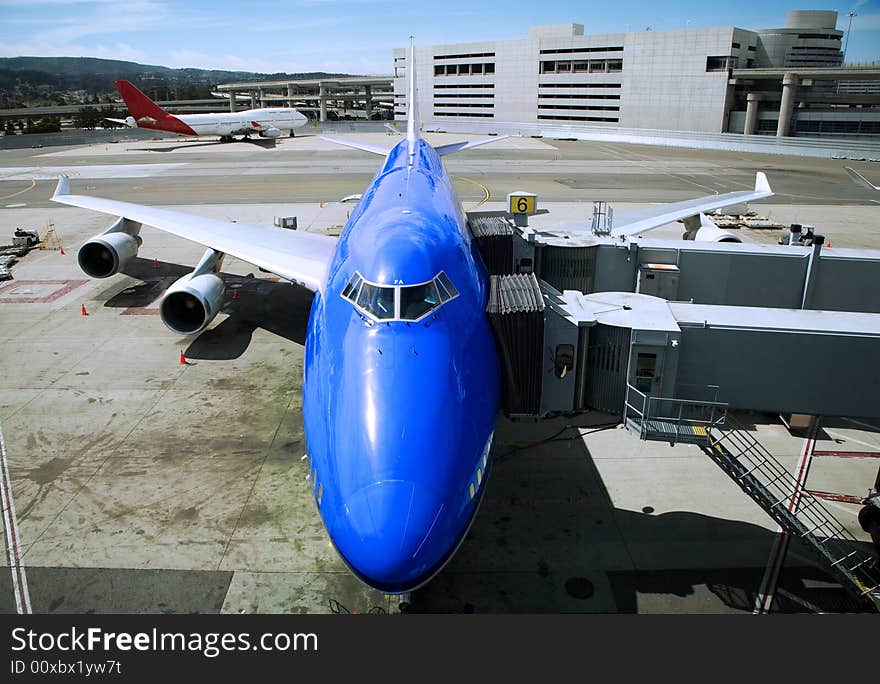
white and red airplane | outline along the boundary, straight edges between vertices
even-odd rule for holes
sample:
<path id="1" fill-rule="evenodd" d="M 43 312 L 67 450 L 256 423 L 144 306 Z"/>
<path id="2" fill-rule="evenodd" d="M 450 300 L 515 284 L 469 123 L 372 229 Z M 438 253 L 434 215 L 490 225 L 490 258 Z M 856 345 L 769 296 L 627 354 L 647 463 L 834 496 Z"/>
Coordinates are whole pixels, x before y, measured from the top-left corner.
<path id="1" fill-rule="evenodd" d="M 309 119 L 293 108 L 271 108 L 253 109 L 236 112 L 203 113 L 175 116 L 165 111 L 127 80 L 116 80 L 115 84 L 127 107 L 130 115 L 125 119 L 107 119 L 131 127 L 145 128 L 192 136 L 219 135 L 222 142 L 231 142 L 234 135 L 248 136 L 254 134 L 268 138 L 279 138 L 286 130 L 293 136 L 293 130 L 304 125 Z"/>

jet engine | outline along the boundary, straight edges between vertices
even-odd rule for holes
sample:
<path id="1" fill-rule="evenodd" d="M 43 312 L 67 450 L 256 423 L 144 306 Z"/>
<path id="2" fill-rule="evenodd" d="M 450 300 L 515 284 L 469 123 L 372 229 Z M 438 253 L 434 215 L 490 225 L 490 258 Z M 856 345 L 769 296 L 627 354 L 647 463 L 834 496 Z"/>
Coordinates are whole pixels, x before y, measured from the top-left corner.
<path id="1" fill-rule="evenodd" d="M 686 230 L 683 236 L 683 240 L 735 243 L 741 243 L 742 241 L 739 237 L 730 231 L 722 230 L 710 219 L 706 215 L 701 213 L 699 216 L 689 217 L 683 220 Z"/>
<path id="2" fill-rule="evenodd" d="M 77 258 L 80 268 L 89 276 L 95 278 L 105 278 L 116 274 L 136 255 L 143 239 L 137 234 L 140 229 L 140 224 L 121 218 L 103 233 L 88 240 L 79 250 Z"/>
<path id="3" fill-rule="evenodd" d="M 274 126 L 269 128 L 260 130 L 259 135 L 262 137 L 273 138 L 277 138 L 282 135 L 282 131 Z"/>
<path id="4" fill-rule="evenodd" d="M 160 315 L 163 322 L 171 331 L 183 335 L 191 335 L 203 331 L 220 311 L 224 290 L 224 283 L 217 274 L 222 263 L 223 254 L 209 249 L 200 263 L 193 272 L 177 280 L 166 292 L 160 304 Z"/>

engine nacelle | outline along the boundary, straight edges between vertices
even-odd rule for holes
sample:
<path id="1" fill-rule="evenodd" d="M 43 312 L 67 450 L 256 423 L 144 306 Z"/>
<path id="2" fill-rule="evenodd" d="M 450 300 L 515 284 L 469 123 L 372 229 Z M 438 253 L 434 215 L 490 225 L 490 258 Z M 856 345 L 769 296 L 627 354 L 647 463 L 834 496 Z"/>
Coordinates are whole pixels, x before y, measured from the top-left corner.
<path id="1" fill-rule="evenodd" d="M 94 278 L 105 278 L 116 274 L 136 255 L 141 244 L 142 240 L 139 235 L 134 235 L 124 232 L 108 232 L 88 240 L 80 249 L 77 257 L 78 263 L 83 272 Z"/>
<path id="2" fill-rule="evenodd" d="M 715 226 L 703 226 L 694 233 L 685 233 L 684 240 L 736 243 L 740 243 L 743 241 L 737 236 L 729 231 L 723 230 Z"/>
<path id="3" fill-rule="evenodd" d="M 224 290 L 224 283 L 220 277 L 212 273 L 204 273 L 199 275 L 189 274 L 176 281 L 166 292 L 160 304 L 160 315 L 163 322 L 171 331 L 183 335 L 193 335 L 205 329 L 220 311 Z"/>
<path id="4" fill-rule="evenodd" d="M 743 242 L 738 236 L 730 232 L 721 229 L 709 218 L 702 213 L 697 216 L 689 217 L 683 220 L 686 230 L 682 239 L 687 240 L 715 242 L 738 243 Z"/>
<path id="5" fill-rule="evenodd" d="M 273 138 L 277 138 L 282 135 L 282 131 L 275 127 L 271 127 L 267 129 L 262 129 L 259 133 L 261 137 Z"/>

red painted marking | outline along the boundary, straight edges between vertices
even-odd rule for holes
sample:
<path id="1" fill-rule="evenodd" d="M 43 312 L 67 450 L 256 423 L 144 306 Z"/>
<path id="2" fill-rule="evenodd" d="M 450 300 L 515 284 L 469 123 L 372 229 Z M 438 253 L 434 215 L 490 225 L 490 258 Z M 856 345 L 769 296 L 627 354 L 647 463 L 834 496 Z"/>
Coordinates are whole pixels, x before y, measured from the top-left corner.
<path id="1" fill-rule="evenodd" d="M 835 501 L 846 503 L 861 504 L 863 498 L 856 496 L 832 493 L 814 490 L 808 490 L 810 494 L 818 498 Z"/>
<path id="2" fill-rule="evenodd" d="M 770 556 L 770 560 L 758 594 L 758 601 L 753 612 L 759 614 L 766 614 L 771 607 L 782 566 L 789 542 L 789 535 L 779 527 L 780 534 L 777 538 Z M 820 420 L 816 417 L 812 417 L 799 459 L 787 507 L 789 511 L 794 512 L 799 504 L 810 465 Z"/>
<path id="3" fill-rule="evenodd" d="M 0 303 L 50 303 L 69 293 L 88 282 L 88 280 L 18 280 L 12 281 L 8 284 L 0 287 Z M 18 296 L 9 294 L 14 289 L 29 285 L 44 286 L 53 284 L 61 286 L 49 295 L 41 297 Z M 8 290 L 7 296 L 2 295 Z"/>
<path id="4" fill-rule="evenodd" d="M 858 452 L 836 451 L 815 451 L 813 456 L 827 456 L 847 458 L 880 458 L 880 452 Z"/>

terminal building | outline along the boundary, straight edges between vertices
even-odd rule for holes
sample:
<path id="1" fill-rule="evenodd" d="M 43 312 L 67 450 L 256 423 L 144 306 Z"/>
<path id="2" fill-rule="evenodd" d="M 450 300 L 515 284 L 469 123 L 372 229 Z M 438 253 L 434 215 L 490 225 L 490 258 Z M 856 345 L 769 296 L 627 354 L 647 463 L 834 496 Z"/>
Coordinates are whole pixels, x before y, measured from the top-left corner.
<path id="1" fill-rule="evenodd" d="M 837 11 L 789 11 L 784 28 L 749 30 L 733 27 L 586 35 L 582 23 L 532 27 L 526 39 L 416 47 L 421 117 L 441 126 L 443 121 L 488 121 L 598 126 L 702 132 L 810 136 L 880 137 L 880 63 L 872 67 L 843 67 L 842 31 L 836 29 Z M 406 48 L 394 50 L 395 118 L 404 120 Z"/>

